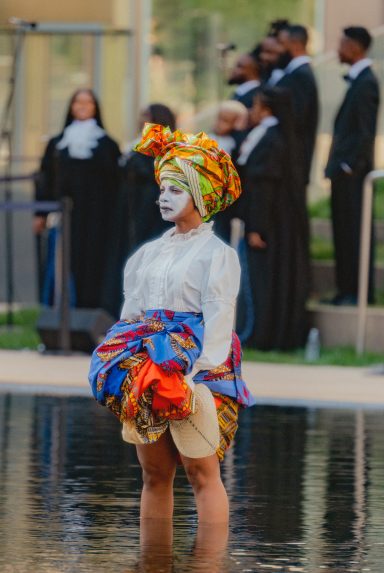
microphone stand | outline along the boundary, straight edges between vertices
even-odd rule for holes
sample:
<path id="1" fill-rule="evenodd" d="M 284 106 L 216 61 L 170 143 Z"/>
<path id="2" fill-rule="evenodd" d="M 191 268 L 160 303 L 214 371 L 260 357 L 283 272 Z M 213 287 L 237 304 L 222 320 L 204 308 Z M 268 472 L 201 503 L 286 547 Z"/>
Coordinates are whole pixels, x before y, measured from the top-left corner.
<path id="1" fill-rule="evenodd" d="M 11 69 L 8 82 L 8 93 L 1 117 L 0 126 L 0 149 L 5 145 L 6 155 L 6 162 L 4 170 L 6 181 L 4 185 L 4 199 L 5 203 L 12 203 L 12 183 L 11 179 L 12 173 L 13 149 L 14 113 L 14 101 L 15 99 L 17 76 L 26 30 L 35 28 L 36 24 L 32 23 L 16 18 L 12 18 L 8 21 L 16 27 L 15 39 L 13 48 Z M 4 242 L 5 246 L 6 306 L 6 323 L 7 327 L 12 327 L 14 323 L 13 311 L 14 295 L 14 268 L 12 255 L 13 253 L 13 235 L 12 231 L 13 219 L 13 215 L 11 209 L 6 209 L 4 214 L 5 222 L 5 238 Z"/>

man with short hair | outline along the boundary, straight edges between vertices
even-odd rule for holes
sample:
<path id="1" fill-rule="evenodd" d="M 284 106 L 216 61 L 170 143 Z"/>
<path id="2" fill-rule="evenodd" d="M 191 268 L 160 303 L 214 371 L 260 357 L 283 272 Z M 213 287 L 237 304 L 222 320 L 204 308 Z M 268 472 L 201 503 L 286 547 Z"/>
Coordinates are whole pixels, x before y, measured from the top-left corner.
<path id="1" fill-rule="evenodd" d="M 302 279 L 307 285 L 307 294 L 310 295 L 310 237 L 309 220 L 307 208 L 307 187 L 309 183 L 311 166 L 315 145 L 319 113 L 318 91 L 315 77 L 311 65 L 311 59 L 307 53 L 308 34 L 306 28 L 296 24 L 281 29 L 278 33 L 278 39 L 282 47 L 282 51 L 278 66 L 282 71 L 274 85 L 278 88 L 287 90 L 291 96 L 294 132 L 297 147 L 298 167 L 300 177 L 295 198 L 299 207 L 300 219 L 296 222 L 300 229 L 305 257 L 302 267 L 306 269 L 306 273 L 303 273 Z"/>
<path id="2" fill-rule="evenodd" d="M 366 176 L 373 168 L 374 150 L 379 102 L 379 84 L 371 68 L 372 61 L 366 56 L 372 41 L 370 33 L 364 27 L 353 26 L 344 29 L 339 45 L 338 53 L 340 62 L 351 66 L 345 79 L 348 83 L 347 92 L 335 119 L 332 144 L 324 175 L 331 180 L 331 203 L 334 247 L 335 253 L 337 294 L 331 302 L 337 305 L 357 304 L 362 202 L 363 194 L 363 183 Z M 368 296 L 368 302 L 372 303 L 374 298 L 373 240 L 372 239 Z M 370 231 L 373 237 L 373 225 Z"/>
<path id="3" fill-rule="evenodd" d="M 235 64 L 228 79 L 228 85 L 238 85 L 232 97 L 232 99 L 239 101 L 249 109 L 252 107 L 254 97 L 260 85 L 260 67 L 257 52 L 255 52 L 241 54 Z"/>
<path id="4" fill-rule="evenodd" d="M 278 87 L 284 88 L 291 92 L 294 117 L 295 129 L 301 158 L 303 162 L 303 172 L 305 187 L 309 182 L 311 165 L 315 144 L 319 113 L 318 90 L 314 74 L 311 65 L 311 59 L 307 53 L 308 35 L 306 28 L 300 25 L 290 25 L 289 27 L 281 30 L 278 35 L 278 39 L 282 46 L 283 50 L 280 60 L 279 68 L 283 68 L 283 73 L 280 79 L 274 84 Z"/>

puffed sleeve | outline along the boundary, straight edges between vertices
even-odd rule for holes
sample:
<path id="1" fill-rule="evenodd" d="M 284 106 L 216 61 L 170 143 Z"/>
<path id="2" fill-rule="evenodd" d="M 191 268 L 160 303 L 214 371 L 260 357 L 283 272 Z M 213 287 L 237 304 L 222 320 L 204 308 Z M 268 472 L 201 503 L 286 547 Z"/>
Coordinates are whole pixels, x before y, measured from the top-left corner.
<path id="1" fill-rule="evenodd" d="M 127 261 L 124 271 L 124 301 L 120 318 L 123 320 L 132 320 L 139 317 L 143 311 L 139 294 L 139 290 L 137 287 L 140 266 L 143 259 L 143 256 L 146 245 L 144 245 L 135 252 Z"/>
<path id="2" fill-rule="evenodd" d="M 236 300 L 240 283 L 240 265 L 236 251 L 227 245 L 222 245 L 220 249 L 214 251 L 207 280 L 202 293 L 202 309 L 205 326 L 204 331 L 203 349 L 201 355 L 194 365 L 193 372 L 210 369 L 218 366 L 226 360 L 230 349 L 234 319 Z"/>

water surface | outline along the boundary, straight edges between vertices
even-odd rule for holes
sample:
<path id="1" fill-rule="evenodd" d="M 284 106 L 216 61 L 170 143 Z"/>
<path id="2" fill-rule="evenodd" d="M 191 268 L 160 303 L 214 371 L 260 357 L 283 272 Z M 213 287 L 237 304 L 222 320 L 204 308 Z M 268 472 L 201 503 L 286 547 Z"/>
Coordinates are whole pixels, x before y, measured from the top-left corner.
<path id="1" fill-rule="evenodd" d="M 260 406 L 242 412 L 240 428 L 233 448 L 227 455 L 222 470 L 231 505 L 231 521 L 228 541 L 220 527 L 198 528 L 192 492 L 182 471 L 178 472 L 175 483 L 175 517 L 172 529 L 166 522 L 143 525 L 141 545 L 138 516 L 141 476 L 134 448 L 121 441 L 118 421 L 90 398 L 0 394 L 0 569 L 1 573 L 132 572 L 265 572 L 382 572 L 384 557 L 384 420 L 383 411 Z"/>

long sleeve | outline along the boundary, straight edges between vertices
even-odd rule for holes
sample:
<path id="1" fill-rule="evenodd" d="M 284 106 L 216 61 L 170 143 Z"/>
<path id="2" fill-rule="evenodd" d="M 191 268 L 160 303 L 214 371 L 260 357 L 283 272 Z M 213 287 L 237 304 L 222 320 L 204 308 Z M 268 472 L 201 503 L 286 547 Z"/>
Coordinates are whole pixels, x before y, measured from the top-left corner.
<path id="1" fill-rule="evenodd" d="M 230 349 L 234 319 L 235 306 L 240 282 L 240 267 L 236 251 L 224 244 L 222 250 L 214 254 L 206 285 L 202 293 L 202 311 L 205 325 L 204 334 L 203 350 L 193 369 L 193 373 L 202 370 L 211 369 L 218 366 L 226 360 Z"/>
<path id="2" fill-rule="evenodd" d="M 353 108 L 355 127 L 354 133 L 350 134 L 348 147 L 345 154 L 345 161 L 355 172 L 362 164 L 364 167 L 364 162 L 367 155 L 371 156 L 373 152 L 374 143 L 376 132 L 377 117 L 379 102 L 379 90 L 376 81 L 366 81 L 354 95 L 354 100 L 355 104 Z"/>
<path id="3" fill-rule="evenodd" d="M 138 272 L 145 248 L 145 244 L 129 258 L 126 264 L 124 272 L 124 301 L 120 317 L 123 320 L 132 320 L 139 317 L 143 311 L 138 289 L 137 288 Z"/>
<path id="4" fill-rule="evenodd" d="M 48 143 L 44 153 L 39 171 L 35 174 L 35 201 L 52 201 L 56 199 L 57 192 L 55 180 L 55 162 L 58 160 L 55 158 L 56 144 L 59 137 L 53 137 Z M 47 213 L 38 211 L 35 215 L 47 215 Z"/>
<path id="5" fill-rule="evenodd" d="M 268 233 L 273 207 L 277 199 L 276 194 L 276 190 L 283 179 L 284 148 L 281 137 L 276 130 L 270 129 L 250 156 L 245 167 L 243 182 L 243 191 L 245 199 L 245 214 L 244 218 L 245 222 L 246 232 L 255 232 L 260 234 L 264 240 L 268 240 Z"/>

